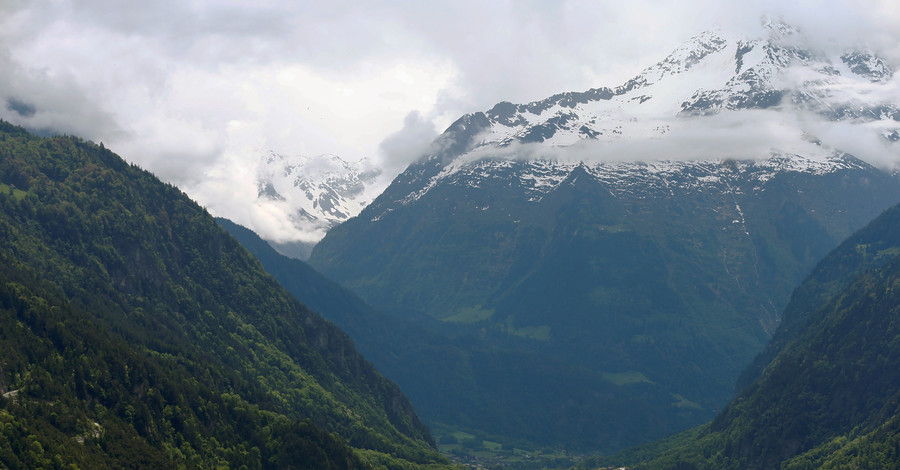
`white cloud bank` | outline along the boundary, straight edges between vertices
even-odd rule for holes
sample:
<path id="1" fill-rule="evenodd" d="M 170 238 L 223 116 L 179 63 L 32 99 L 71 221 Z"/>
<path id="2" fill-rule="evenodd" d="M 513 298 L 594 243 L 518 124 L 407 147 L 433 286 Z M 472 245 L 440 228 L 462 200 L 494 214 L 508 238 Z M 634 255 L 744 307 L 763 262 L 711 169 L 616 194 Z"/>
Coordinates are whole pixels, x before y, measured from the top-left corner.
<path id="1" fill-rule="evenodd" d="M 802 114 L 786 113 L 782 111 L 753 109 L 747 110 L 723 111 L 715 115 L 699 117 L 687 117 L 665 121 L 669 131 L 649 137 L 635 138 L 624 137 L 608 140 L 585 139 L 567 147 L 552 147 L 538 143 L 515 143 L 499 149 L 493 146 L 477 149 L 467 154 L 459 164 L 484 158 L 503 158 L 527 160 L 536 159 L 593 163 L 638 161 L 728 159 L 743 160 L 764 159 L 775 153 L 813 156 L 830 154 L 833 150 L 820 146 L 810 134 L 811 127 Z M 821 120 L 814 116 L 806 116 L 817 125 Z"/>
<path id="2" fill-rule="evenodd" d="M 895 64 L 900 63 L 900 7 L 895 0 L 821 0 L 734 2 L 707 0 L 664 1 L 658 0 L 613 1 L 571 0 L 556 2 L 502 0 L 488 3 L 472 0 L 427 2 L 394 0 L 367 3 L 347 0 L 300 2 L 217 0 L 126 2 L 110 0 L 9 0 L 0 2 L 0 118 L 40 131 L 75 134 L 99 142 L 177 186 L 219 215 L 229 216 L 264 233 L 281 233 L 282 214 L 254 213 L 255 184 L 246 174 L 262 152 L 270 149 L 287 155 L 332 153 L 353 161 L 365 156 L 397 173 L 435 129 L 439 131 L 463 113 L 487 109 L 498 101 L 526 102 L 564 91 L 578 91 L 599 86 L 616 86 L 666 55 L 672 47 L 714 24 L 738 32 L 755 28 L 762 12 L 773 12 L 810 33 L 823 45 L 838 37 L 875 48 Z"/>

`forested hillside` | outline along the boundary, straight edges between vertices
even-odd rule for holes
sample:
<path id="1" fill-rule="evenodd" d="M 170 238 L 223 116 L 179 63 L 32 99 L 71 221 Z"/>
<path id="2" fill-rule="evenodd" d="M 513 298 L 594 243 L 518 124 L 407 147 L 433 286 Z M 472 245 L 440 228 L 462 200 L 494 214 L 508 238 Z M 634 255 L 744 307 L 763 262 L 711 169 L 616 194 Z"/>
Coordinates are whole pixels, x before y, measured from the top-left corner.
<path id="1" fill-rule="evenodd" d="M 761 371 L 751 368 L 746 376 L 759 375 L 708 425 L 677 436 L 666 443 L 631 452 L 618 463 L 633 463 L 635 468 L 706 468 L 710 469 L 787 468 L 806 469 L 829 468 L 894 468 L 900 457 L 900 368 L 900 255 L 900 206 L 890 209 L 830 253 L 795 292 L 785 314 L 785 322 L 760 360 L 772 358 Z"/>
<path id="2" fill-rule="evenodd" d="M 6 123 L 0 123 L 0 430 L 0 462 L 11 468 L 189 468 L 224 466 L 234 468 L 402 468 L 444 463 L 406 397 L 357 353 L 347 336 L 286 293 L 238 243 L 225 233 L 207 213 L 178 190 L 99 146 L 70 137 L 39 138 Z"/>

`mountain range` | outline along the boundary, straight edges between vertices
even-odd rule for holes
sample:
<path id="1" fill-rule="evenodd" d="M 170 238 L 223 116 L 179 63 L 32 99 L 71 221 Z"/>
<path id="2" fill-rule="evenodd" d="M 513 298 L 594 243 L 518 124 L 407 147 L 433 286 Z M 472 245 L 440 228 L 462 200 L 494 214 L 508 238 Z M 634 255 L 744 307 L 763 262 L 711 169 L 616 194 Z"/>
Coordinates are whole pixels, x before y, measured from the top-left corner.
<path id="1" fill-rule="evenodd" d="M 856 50 L 831 54 L 817 51 L 806 43 L 801 32 L 783 23 L 770 21 L 764 24 L 766 36 L 760 39 L 738 38 L 713 29 L 703 33 L 679 47 L 664 59 L 618 87 L 557 94 L 547 99 L 518 105 L 503 101 L 484 113 L 474 113 L 458 124 L 466 126 L 465 136 L 478 137 L 469 143 L 463 135 L 444 135 L 443 147 L 458 145 L 445 156 L 459 161 L 460 154 L 470 154 L 469 160 L 481 154 L 471 151 L 483 148 L 496 157 L 497 149 L 517 143 L 541 142 L 554 146 L 570 146 L 588 141 L 614 141 L 662 137 L 685 128 L 701 126 L 703 121 L 689 118 L 716 115 L 728 111 L 776 109 L 785 116 L 793 111 L 804 111 L 835 121 L 885 121 L 879 127 L 882 138 L 896 138 L 900 111 L 886 87 L 881 93 L 877 85 L 887 84 L 893 76 L 893 68 L 872 53 Z M 535 149 L 535 155 L 552 154 L 545 146 Z M 767 155 L 752 154 L 753 148 L 743 158 L 762 158 Z M 652 160 L 666 160 L 666 154 L 650 155 Z M 630 160 L 612 155 L 603 157 L 614 160 Z M 738 148 L 734 158 L 742 154 Z"/>
<path id="2" fill-rule="evenodd" d="M 467 133 L 478 133 L 479 142 L 471 142 L 467 158 L 459 159 L 456 150 L 448 152 L 458 165 L 480 157 L 479 149 L 491 153 L 492 158 L 504 153 L 516 159 L 561 160 L 601 159 L 607 161 L 731 158 L 764 158 L 770 146 L 784 154 L 827 155 L 828 151 L 812 148 L 810 144 L 837 132 L 832 128 L 821 128 L 821 121 L 841 124 L 889 141 L 900 140 L 900 110 L 889 95 L 887 84 L 893 77 L 893 68 L 873 53 L 852 49 L 823 52 L 807 45 L 801 32 L 779 21 L 765 20 L 763 38 L 740 37 L 712 29 L 693 38 L 663 60 L 619 86 L 564 93 L 526 104 L 499 103 L 488 111 L 467 116 Z M 384 189 L 385 179 L 367 159 L 349 163 L 334 155 L 284 157 L 270 151 L 261 157 L 257 171 L 258 205 L 274 207 L 285 216 L 293 232 L 304 234 L 302 239 L 272 244 L 285 255 L 306 260 L 312 247 L 332 226 L 356 215 Z M 599 142 L 614 145 L 559 155 L 554 147 L 590 147 Z M 435 154 L 455 145 L 446 137 L 436 142 Z M 776 110 L 781 117 L 755 113 L 746 110 Z M 755 129 L 751 123 L 763 120 L 763 129 Z M 717 115 L 720 120 L 689 119 Z M 522 148 L 526 143 L 543 143 L 547 145 Z M 510 147 L 503 153 L 496 148 Z"/>
<path id="3" fill-rule="evenodd" d="M 332 229 L 313 250 L 309 264 L 355 292 L 376 309 L 415 322 L 445 337 L 460 337 L 577 369 L 585 376 L 600 378 L 609 388 L 571 400 L 578 412 L 557 410 L 557 414 L 596 418 L 555 426 L 459 416 L 472 428 L 518 438 L 538 427 L 545 432 L 526 436 L 536 442 L 577 442 L 581 448 L 619 447 L 658 437 L 710 419 L 730 399 L 737 377 L 773 334 L 793 288 L 831 248 L 900 199 L 898 176 L 859 158 L 878 161 L 874 155 L 853 155 L 836 145 L 831 130 L 848 128 L 869 135 L 881 150 L 891 153 L 899 115 L 884 90 L 893 72 L 883 60 L 863 51 L 823 53 L 806 44 L 801 33 L 779 22 L 767 22 L 763 39 L 732 38 L 718 31 L 702 33 L 622 86 L 562 94 L 527 104 L 500 103 L 489 110 L 462 116 L 433 143 L 432 150 L 404 171 L 357 216 Z M 623 425 L 598 416 L 627 398 L 633 414 L 615 418 L 638 428 L 613 444 L 606 431 Z M 545 383 L 553 380 L 525 367 L 521 380 Z M 538 392 L 523 386 L 515 392 L 526 396 Z"/>
<path id="4" fill-rule="evenodd" d="M 631 409 L 638 403 L 629 391 L 625 393 L 607 379 L 583 368 L 549 357 L 495 343 L 481 342 L 468 337 L 446 337 L 412 321 L 377 311 L 347 289 L 322 275 L 302 261 L 279 254 L 255 233 L 226 219 L 218 219 L 220 225 L 245 246 L 290 293 L 347 333 L 359 349 L 379 370 L 396 382 L 410 398 L 417 412 L 431 428 L 443 451 L 471 452 L 484 451 L 482 441 L 499 442 L 504 448 L 558 451 L 559 442 L 567 442 L 567 447 L 591 445 L 599 439 L 612 449 L 638 441 L 650 425 L 677 429 L 678 423 L 666 422 L 666 416 L 654 416 L 647 410 L 637 419 Z M 460 449 L 457 436 L 472 434 L 465 450 Z M 607 396 L 604 407 L 591 406 L 598 395 Z M 643 394 L 666 400 L 658 391 L 644 389 Z M 586 428 L 594 434 L 585 439 Z"/>

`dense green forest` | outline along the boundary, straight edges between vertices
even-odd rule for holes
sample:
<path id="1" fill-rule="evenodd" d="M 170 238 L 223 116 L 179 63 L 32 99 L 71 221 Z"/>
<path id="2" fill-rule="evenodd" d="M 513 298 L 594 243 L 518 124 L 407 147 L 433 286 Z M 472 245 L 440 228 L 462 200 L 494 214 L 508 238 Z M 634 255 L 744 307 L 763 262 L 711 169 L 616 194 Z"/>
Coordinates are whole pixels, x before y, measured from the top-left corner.
<path id="1" fill-rule="evenodd" d="M 741 469 L 896 468 L 900 458 L 900 330 L 900 205 L 889 210 L 830 253 L 794 293 L 783 323 L 769 349 L 761 355 L 761 361 L 769 358 L 766 367 L 752 366 L 744 376 L 756 376 L 711 423 L 661 442 L 627 452 L 615 459 L 591 462 L 627 464 L 632 468 Z"/>
<path id="2" fill-rule="evenodd" d="M 263 271 L 262 265 L 217 225 L 212 217 L 178 190 L 97 145 L 70 137 L 38 138 L 17 127 L 0 122 L 0 431 L 0 467 L 21 468 L 416 468 L 447 465 L 406 397 L 356 352 L 348 336 L 298 302 Z"/>

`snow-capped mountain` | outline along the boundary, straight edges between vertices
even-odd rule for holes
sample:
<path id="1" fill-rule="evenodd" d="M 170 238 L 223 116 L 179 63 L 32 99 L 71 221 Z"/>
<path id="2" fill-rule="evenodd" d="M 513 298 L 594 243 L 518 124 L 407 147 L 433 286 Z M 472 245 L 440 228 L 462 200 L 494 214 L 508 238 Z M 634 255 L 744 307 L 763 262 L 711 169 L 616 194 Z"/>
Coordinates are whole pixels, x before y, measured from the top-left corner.
<path id="1" fill-rule="evenodd" d="M 314 157 L 298 156 L 289 157 L 269 152 L 260 157 L 257 173 L 258 204 L 277 206 L 288 215 L 289 223 L 300 232 L 308 235 L 306 240 L 282 243 L 272 242 L 273 246 L 289 256 L 305 259 L 311 248 L 331 227 L 359 213 L 378 193 L 383 188 L 373 184 L 381 173 L 380 169 L 371 165 L 367 159 L 354 162 L 348 162 L 335 155 L 322 155 Z"/>
<path id="2" fill-rule="evenodd" d="M 549 145 L 566 146 L 588 139 L 603 141 L 653 138 L 671 132 L 675 126 L 693 125 L 687 117 L 714 114 L 727 110 L 790 108 L 812 112 L 833 120 L 884 120 L 889 133 L 900 129 L 900 110 L 896 103 L 885 103 L 877 88 L 893 78 L 893 69 L 881 59 L 868 52 L 848 51 L 831 55 L 802 47 L 802 34 L 782 23 L 769 22 L 765 26 L 768 38 L 751 40 L 731 37 L 717 30 L 707 31 L 691 39 L 663 60 L 616 88 L 597 88 L 579 93 L 560 93 L 544 100 L 518 105 L 503 101 L 484 113 L 475 113 L 464 118 L 477 128 L 478 139 L 469 150 L 487 146 L 500 147 L 516 143 L 542 142 Z"/>
<path id="3" fill-rule="evenodd" d="M 770 156 L 778 163 L 793 155 L 792 167 L 798 171 L 805 165 L 820 173 L 831 161 L 839 166 L 844 152 L 856 154 L 856 149 L 844 149 L 829 136 L 858 131 L 879 145 L 900 140 L 900 110 L 892 90 L 893 68 L 870 52 L 850 49 L 822 52 L 805 45 L 802 33 L 778 21 L 765 21 L 760 38 L 741 37 L 717 30 L 707 31 L 691 39 L 663 59 L 620 86 L 564 93 L 522 105 L 502 101 L 488 110 L 462 116 L 434 144 L 434 151 L 397 178 L 406 192 L 388 191 L 395 200 L 413 200 L 456 172 L 489 172 L 492 164 L 502 168 L 511 161 L 531 161 L 518 172 L 524 185 L 532 180 L 535 192 L 550 189 L 579 163 L 589 166 L 600 179 L 612 180 L 612 175 L 629 175 L 635 161 L 654 162 L 649 167 L 660 168 L 667 159 L 674 165 L 669 171 L 691 165 L 693 161 L 756 160 L 755 167 L 763 167 Z M 379 171 L 365 160 L 350 163 L 332 155 L 291 158 L 269 152 L 261 158 L 258 179 L 259 204 L 276 205 L 305 240 L 275 246 L 290 256 L 305 258 L 309 250 L 332 227 L 360 213 L 385 187 Z M 896 147 L 885 152 L 900 153 Z"/>
<path id="4" fill-rule="evenodd" d="M 504 160 L 531 161 L 534 173 L 522 172 L 523 181 L 533 180 L 537 188 L 549 188 L 579 161 L 601 173 L 626 175 L 634 160 L 653 161 L 656 168 L 666 160 L 677 161 L 675 168 L 691 164 L 679 160 L 712 161 L 719 159 L 757 160 L 756 166 L 766 166 L 770 156 L 777 167 L 793 154 L 792 169 L 822 172 L 831 162 L 840 167 L 843 153 L 855 150 L 841 148 L 829 138 L 834 125 L 862 133 L 885 147 L 884 152 L 900 155 L 900 148 L 887 146 L 900 137 L 900 107 L 890 85 L 894 72 L 888 64 L 871 53 L 855 50 L 824 53 L 803 46 L 803 35 L 786 24 L 771 21 L 764 24 L 765 39 L 736 38 L 712 29 L 693 38 L 659 62 L 617 88 L 597 88 L 578 93 L 564 93 L 526 104 L 499 103 L 487 111 L 462 116 L 435 142 L 435 151 L 398 178 L 410 191 L 402 195 L 404 201 L 415 199 L 442 180 L 474 164 L 483 173 L 490 162 L 505 167 Z M 544 175 L 555 174 L 547 181 Z"/>
<path id="5" fill-rule="evenodd" d="M 738 373 L 762 347 L 777 324 L 792 289 L 825 253 L 884 209 L 900 201 L 900 178 L 882 168 L 899 157 L 900 111 L 892 67 L 871 53 L 852 49 L 828 52 L 809 46 L 801 33 L 779 22 L 767 22 L 762 37 L 744 38 L 713 30 L 699 35 L 621 86 L 561 94 L 527 104 L 500 103 L 486 111 L 464 115 L 437 138 L 429 152 L 407 168 L 360 215 L 333 228 L 314 249 L 309 263 L 380 309 L 416 321 L 450 336 L 466 335 L 606 377 L 615 388 L 588 398 L 572 399 L 572 424 L 546 428 L 549 443 L 582 438 L 588 446 L 633 433 L 634 442 L 702 422 L 727 401 Z M 620 399 L 634 400 L 633 411 L 612 423 L 601 414 Z M 520 383 L 539 384 L 554 381 L 529 369 Z M 503 423 L 492 417 L 474 425 L 496 432 Z M 526 403 L 546 403 L 538 391 L 516 390 L 530 395 Z M 518 414 L 503 431 L 518 436 Z M 668 424 L 638 423 L 648 415 Z M 482 390 L 500 389 L 488 379 Z M 464 395 L 443 401 L 468 401 Z"/>

